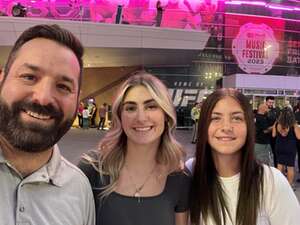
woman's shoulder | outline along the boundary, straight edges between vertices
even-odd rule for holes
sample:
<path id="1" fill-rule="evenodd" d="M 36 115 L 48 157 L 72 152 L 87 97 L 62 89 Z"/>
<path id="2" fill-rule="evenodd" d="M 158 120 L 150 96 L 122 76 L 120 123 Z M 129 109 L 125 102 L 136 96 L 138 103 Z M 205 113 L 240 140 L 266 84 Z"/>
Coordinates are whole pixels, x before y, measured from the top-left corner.
<path id="1" fill-rule="evenodd" d="M 99 159 L 99 155 L 96 150 L 91 150 L 82 155 L 80 160 L 77 166 L 79 167 L 88 178 L 90 181 L 95 178 L 99 175 L 99 170 L 98 165 L 99 165 L 98 161 Z"/>

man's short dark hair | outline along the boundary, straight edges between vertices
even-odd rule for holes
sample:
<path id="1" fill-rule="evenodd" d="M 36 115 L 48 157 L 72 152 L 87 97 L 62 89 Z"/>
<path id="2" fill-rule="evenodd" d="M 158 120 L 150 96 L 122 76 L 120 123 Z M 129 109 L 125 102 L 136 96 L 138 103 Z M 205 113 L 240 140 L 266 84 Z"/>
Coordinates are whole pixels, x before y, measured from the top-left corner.
<path id="1" fill-rule="evenodd" d="M 16 58 L 18 52 L 21 47 L 26 43 L 36 38 L 43 38 L 51 40 L 56 42 L 70 49 L 75 55 L 78 61 L 80 66 L 80 70 L 79 87 L 80 88 L 81 83 L 83 66 L 83 62 L 82 58 L 84 51 L 83 47 L 80 41 L 69 31 L 55 24 L 54 25 L 40 24 L 42 25 L 37 25 L 29 28 L 22 33 L 17 40 L 11 50 L 4 68 L 4 80 L 8 74 L 11 67 Z"/>
<path id="2" fill-rule="evenodd" d="M 267 96 L 266 99 L 266 101 L 271 100 L 275 100 L 275 97 L 273 96 Z"/>

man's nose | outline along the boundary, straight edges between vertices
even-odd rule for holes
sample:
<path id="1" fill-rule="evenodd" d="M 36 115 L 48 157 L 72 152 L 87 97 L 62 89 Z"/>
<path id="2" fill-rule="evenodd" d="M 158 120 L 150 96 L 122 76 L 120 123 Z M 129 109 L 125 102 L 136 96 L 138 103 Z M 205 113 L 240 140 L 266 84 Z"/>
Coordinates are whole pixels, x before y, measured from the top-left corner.
<path id="1" fill-rule="evenodd" d="M 33 92 L 32 101 L 41 105 L 45 105 L 54 104 L 55 100 L 55 89 L 53 88 L 53 84 L 51 84 L 51 82 L 47 80 L 42 80 L 44 81 L 41 81 L 33 87 Z"/>

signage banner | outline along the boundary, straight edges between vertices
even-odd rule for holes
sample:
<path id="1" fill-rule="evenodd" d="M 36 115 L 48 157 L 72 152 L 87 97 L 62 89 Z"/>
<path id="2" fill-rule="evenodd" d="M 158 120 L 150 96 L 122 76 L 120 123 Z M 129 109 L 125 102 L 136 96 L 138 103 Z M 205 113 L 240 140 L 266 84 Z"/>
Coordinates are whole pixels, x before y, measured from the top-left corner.
<path id="1" fill-rule="evenodd" d="M 259 17 L 255 16 L 247 15 L 225 14 L 225 64 L 224 69 L 225 75 L 240 73 L 255 74 L 286 75 L 288 70 L 286 62 L 286 53 L 287 49 L 285 45 L 285 20 L 280 18 Z"/>

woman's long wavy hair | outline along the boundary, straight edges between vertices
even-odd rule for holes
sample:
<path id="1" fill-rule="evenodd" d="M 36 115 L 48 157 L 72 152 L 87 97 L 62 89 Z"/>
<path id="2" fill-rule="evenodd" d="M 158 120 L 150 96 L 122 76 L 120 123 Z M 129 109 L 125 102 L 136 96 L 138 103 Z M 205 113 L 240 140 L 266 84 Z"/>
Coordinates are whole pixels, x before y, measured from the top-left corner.
<path id="1" fill-rule="evenodd" d="M 104 191 L 102 192 L 101 197 L 106 197 L 114 190 L 119 177 L 120 171 L 124 165 L 127 143 L 127 137 L 123 130 L 121 122 L 121 113 L 123 101 L 128 91 L 132 88 L 139 85 L 145 86 L 153 98 L 165 113 L 165 128 L 161 137 L 161 140 L 159 148 L 157 152 L 156 159 L 158 163 L 167 166 L 169 172 L 172 172 L 180 170 L 185 154 L 182 147 L 175 139 L 173 135 L 176 125 L 176 115 L 172 101 L 169 95 L 168 90 L 160 80 L 152 75 L 144 72 L 139 72 L 127 79 L 120 88 L 115 98 L 112 108 L 112 126 L 103 139 L 99 142 L 98 160 L 94 160 L 86 155 L 84 158 L 86 159 L 99 171 L 101 179 L 104 181 L 103 175 L 108 175 L 110 179 L 109 183 L 104 187 Z"/>
<path id="2" fill-rule="evenodd" d="M 219 89 L 206 98 L 202 106 L 198 126 L 198 142 L 196 148 L 196 159 L 194 167 L 194 172 L 192 180 L 192 185 L 190 194 L 191 210 L 191 220 L 192 224 L 199 224 L 202 219 L 206 224 L 209 217 L 213 220 L 215 225 L 226 225 L 226 214 L 228 214 L 230 219 L 234 221 L 233 224 L 240 225 L 255 225 L 262 200 L 263 182 L 263 167 L 255 160 L 254 151 L 255 137 L 254 120 L 251 106 L 246 96 L 234 89 Z M 228 209 L 228 204 L 218 176 L 215 164 L 212 157 L 212 151 L 208 141 L 208 129 L 211 121 L 210 119 L 215 105 L 222 99 L 227 96 L 231 97 L 239 103 L 244 113 L 247 129 L 247 134 L 246 141 L 241 150 L 241 166 L 238 199 L 236 218 L 233 219 Z"/>

